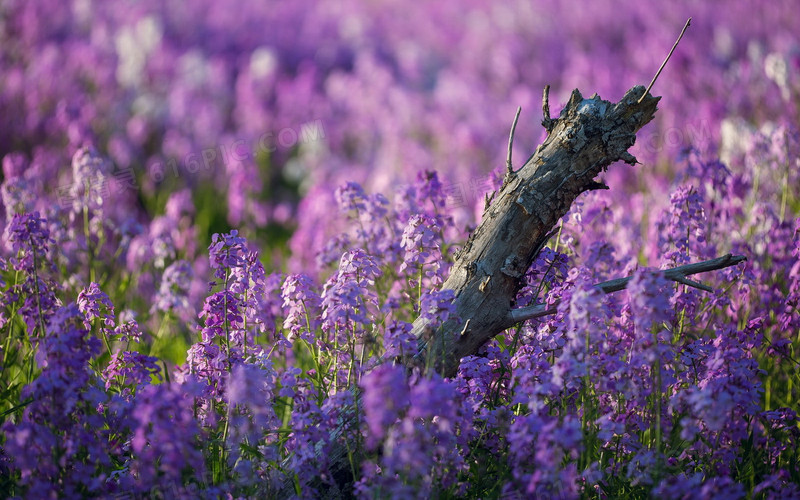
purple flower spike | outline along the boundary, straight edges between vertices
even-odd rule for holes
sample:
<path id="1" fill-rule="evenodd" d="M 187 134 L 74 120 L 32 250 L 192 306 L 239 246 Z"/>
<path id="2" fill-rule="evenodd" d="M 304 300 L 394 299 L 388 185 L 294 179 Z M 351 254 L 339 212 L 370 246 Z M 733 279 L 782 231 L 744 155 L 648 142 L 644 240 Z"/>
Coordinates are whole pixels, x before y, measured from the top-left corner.
<path id="1" fill-rule="evenodd" d="M 77 301 L 80 311 L 84 314 L 85 318 L 84 324 L 87 329 L 91 329 L 91 325 L 92 321 L 98 318 L 102 320 L 103 328 L 112 329 L 115 327 L 114 306 L 109 298 L 99 287 L 97 283 L 92 282 L 89 286 L 80 292 Z"/>
<path id="2" fill-rule="evenodd" d="M 396 421 L 400 414 L 409 403 L 409 390 L 404 367 L 387 363 L 380 365 L 368 373 L 364 375 L 360 383 L 363 390 L 363 401 L 366 421 L 369 431 L 367 445 L 371 448 L 375 448 L 385 436 L 389 427 Z"/>
<path id="3" fill-rule="evenodd" d="M 217 279 L 224 279 L 227 271 L 244 266 L 246 262 L 246 253 L 247 255 L 246 240 L 242 237 L 238 236 L 238 230 L 233 230 L 227 234 L 221 234 L 215 233 L 212 237 L 212 242 L 209 248 L 209 253 L 211 268 L 215 270 L 214 274 Z"/>
<path id="4" fill-rule="evenodd" d="M 53 241 L 50 237 L 46 219 L 40 217 L 39 212 L 14 215 L 10 225 L 6 229 L 6 237 L 11 244 L 12 251 L 16 253 L 16 257 L 9 259 L 14 269 L 30 273 L 34 271 L 36 266 L 41 266 L 45 263 L 45 259 L 50 245 Z"/>

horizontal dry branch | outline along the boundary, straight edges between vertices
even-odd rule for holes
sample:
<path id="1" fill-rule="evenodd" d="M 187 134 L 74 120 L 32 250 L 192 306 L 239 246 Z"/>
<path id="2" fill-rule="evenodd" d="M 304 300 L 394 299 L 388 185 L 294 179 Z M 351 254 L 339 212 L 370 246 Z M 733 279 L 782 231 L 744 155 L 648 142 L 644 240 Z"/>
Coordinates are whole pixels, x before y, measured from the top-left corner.
<path id="1" fill-rule="evenodd" d="M 663 270 L 653 271 L 662 274 L 667 279 L 709 292 L 713 292 L 713 289 L 701 283 L 688 279 L 688 276 L 704 272 L 730 267 L 746 260 L 745 256 L 728 254 L 722 257 Z M 511 310 L 507 319 L 508 327 L 524 321 L 556 313 L 558 302 L 556 301 L 553 305 L 539 304 Z M 611 293 L 625 289 L 633 276 L 611 280 L 594 285 L 605 293 Z"/>

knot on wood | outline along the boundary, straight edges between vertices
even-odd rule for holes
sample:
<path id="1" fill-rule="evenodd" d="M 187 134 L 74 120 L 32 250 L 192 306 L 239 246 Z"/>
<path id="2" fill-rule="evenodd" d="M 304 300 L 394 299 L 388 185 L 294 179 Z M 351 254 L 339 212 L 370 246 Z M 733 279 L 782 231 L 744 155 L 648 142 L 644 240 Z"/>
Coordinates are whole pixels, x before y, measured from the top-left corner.
<path id="1" fill-rule="evenodd" d="M 516 254 L 511 254 L 505 259 L 503 267 L 501 268 L 501 272 L 506 275 L 513 278 L 518 279 L 523 276 L 526 269 L 524 269 L 524 265 Z"/>

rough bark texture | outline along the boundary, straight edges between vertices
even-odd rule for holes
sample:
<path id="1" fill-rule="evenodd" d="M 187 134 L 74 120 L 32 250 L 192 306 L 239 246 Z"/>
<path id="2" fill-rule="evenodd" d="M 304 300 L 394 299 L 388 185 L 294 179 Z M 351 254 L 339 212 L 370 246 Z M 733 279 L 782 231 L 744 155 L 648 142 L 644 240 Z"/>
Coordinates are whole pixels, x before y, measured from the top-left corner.
<path id="1" fill-rule="evenodd" d="M 483 219 L 458 255 L 451 273 L 441 288 L 454 290 L 457 319 L 449 321 L 434 332 L 423 317 L 418 318 L 413 325 L 413 331 L 420 341 L 422 354 L 415 361 L 431 364 L 446 376 L 453 376 L 462 357 L 476 353 L 483 344 L 510 326 L 509 321 L 517 293 L 522 285 L 522 278 L 549 237 L 549 233 L 558 220 L 567 213 L 576 197 L 587 190 L 608 188 L 594 178 L 618 159 L 633 165 L 637 160 L 627 151 L 635 143 L 635 133 L 653 118 L 659 98 L 648 94 L 639 102 L 645 90 L 642 85 L 630 89 L 617 104 L 602 100 L 596 95 L 585 100 L 578 90 L 574 90 L 568 103 L 557 119 L 550 119 L 545 96 L 543 125 L 548 129 L 548 136 L 522 168 L 508 175 L 503 186 L 483 215 Z"/>

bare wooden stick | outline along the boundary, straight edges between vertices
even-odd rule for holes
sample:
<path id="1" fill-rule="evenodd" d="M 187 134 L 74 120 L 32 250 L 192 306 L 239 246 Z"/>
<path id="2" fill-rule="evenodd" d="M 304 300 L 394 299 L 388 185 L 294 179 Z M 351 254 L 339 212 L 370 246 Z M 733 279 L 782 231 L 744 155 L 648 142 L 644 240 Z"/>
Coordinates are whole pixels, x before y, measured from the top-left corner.
<path id="1" fill-rule="evenodd" d="M 745 261 L 745 256 L 728 254 L 727 255 L 713 259 L 681 266 L 661 271 L 653 271 L 662 273 L 665 278 L 713 293 L 713 289 L 703 284 L 688 279 L 687 276 L 699 273 L 731 267 Z M 511 310 L 509 314 L 508 321 L 509 326 L 528 320 L 556 313 L 558 302 L 551 305 L 545 304 L 539 304 Z M 632 276 L 603 282 L 593 286 L 608 294 L 625 289 L 633 277 Z"/>
<path id="2" fill-rule="evenodd" d="M 507 158 L 506 162 L 507 168 L 507 179 L 514 174 L 513 166 L 512 161 L 512 153 L 513 143 L 515 131 L 521 111 L 521 107 L 518 107 L 513 121 L 509 136 Z"/>
<path id="3" fill-rule="evenodd" d="M 643 94 L 638 102 L 641 102 L 649 92 L 662 71 L 672 55 L 682 38 L 684 34 L 690 25 L 692 18 L 688 18 L 688 19 L 675 43 L 660 67 Z"/>
<path id="4" fill-rule="evenodd" d="M 546 129 L 548 133 L 552 130 L 554 121 L 551 117 L 550 112 L 549 101 L 549 97 L 550 85 L 545 85 L 543 92 L 543 115 L 542 126 Z"/>

